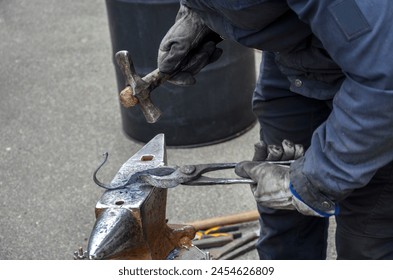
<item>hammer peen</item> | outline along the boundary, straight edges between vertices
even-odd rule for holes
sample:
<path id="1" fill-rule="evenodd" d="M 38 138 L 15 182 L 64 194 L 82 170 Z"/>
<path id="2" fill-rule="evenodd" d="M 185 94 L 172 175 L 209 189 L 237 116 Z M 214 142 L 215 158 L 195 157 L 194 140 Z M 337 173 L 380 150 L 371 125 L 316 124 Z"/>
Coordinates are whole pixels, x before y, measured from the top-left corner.
<path id="1" fill-rule="evenodd" d="M 126 86 L 120 93 L 119 97 L 122 105 L 127 108 L 134 106 L 139 103 L 142 111 L 148 123 L 155 123 L 161 115 L 161 111 L 153 104 L 150 98 L 150 93 L 157 87 L 169 79 L 171 75 L 163 74 L 157 69 L 148 74 L 142 78 L 136 73 L 131 56 L 128 51 L 123 50 L 116 53 L 115 56 L 117 62 L 125 78 Z"/>

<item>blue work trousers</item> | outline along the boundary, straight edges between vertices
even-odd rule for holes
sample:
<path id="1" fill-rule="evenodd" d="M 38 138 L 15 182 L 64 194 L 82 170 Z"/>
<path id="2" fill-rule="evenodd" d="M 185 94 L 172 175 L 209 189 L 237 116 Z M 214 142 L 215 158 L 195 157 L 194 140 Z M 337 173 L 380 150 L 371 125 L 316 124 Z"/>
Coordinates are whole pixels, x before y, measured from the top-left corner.
<path id="1" fill-rule="evenodd" d="M 393 187 L 393 162 L 378 170 L 368 185 L 351 193 L 348 197 L 339 203 L 341 210 L 340 214 L 336 217 L 337 226 L 336 233 L 336 246 L 338 259 L 393 259 Z M 296 143 L 303 144 L 306 149 L 309 147 L 312 135 L 315 129 L 328 118 L 331 111 L 331 101 L 309 98 L 289 91 L 290 83 L 286 76 L 282 74 L 277 66 L 274 53 L 264 51 L 260 73 L 253 100 L 253 107 L 260 124 L 260 138 L 268 144 L 280 144 L 283 139 L 289 139 Z M 257 246 L 258 252 L 261 259 L 326 259 L 327 239 L 329 222 L 328 218 L 305 216 L 295 211 L 274 210 L 257 205 L 260 213 L 261 236 Z"/>

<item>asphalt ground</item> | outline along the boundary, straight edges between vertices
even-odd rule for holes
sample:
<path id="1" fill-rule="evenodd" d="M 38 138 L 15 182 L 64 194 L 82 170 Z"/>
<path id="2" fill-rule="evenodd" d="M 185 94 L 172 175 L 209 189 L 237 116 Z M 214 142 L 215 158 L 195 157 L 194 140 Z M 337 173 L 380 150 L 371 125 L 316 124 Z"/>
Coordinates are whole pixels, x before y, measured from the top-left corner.
<path id="1" fill-rule="evenodd" d="M 108 151 L 111 158 L 100 175 L 103 181 L 109 181 L 127 159 L 140 149 L 143 145 L 126 137 L 121 129 L 121 121 L 105 1 L 3 0 L 0 4 L 0 132 L 0 259 L 7 260 L 37 259 L 62 260 L 72 259 L 74 251 L 80 246 L 86 248 L 88 239 L 95 221 L 94 208 L 103 191 L 92 182 L 92 173 L 100 161 L 103 152 Z M 167 216 L 170 223 L 179 223 L 241 212 L 255 209 L 255 204 L 248 185 L 193 188 L 180 187 L 170 190 L 168 195 Z M 217 162 L 233 162 L 250 159 L 253 152 L 253 143 L 258 140 L 258 125 L 246 133 L 223 143 L 191 149 L 167 149 L 168 163 L 180 165 L 185 164 Z M 239 258 L 248 259 L 258 259 L 255 250 Z M 334 258 L 334 248 L 330 244 L 329 258 Z"/>

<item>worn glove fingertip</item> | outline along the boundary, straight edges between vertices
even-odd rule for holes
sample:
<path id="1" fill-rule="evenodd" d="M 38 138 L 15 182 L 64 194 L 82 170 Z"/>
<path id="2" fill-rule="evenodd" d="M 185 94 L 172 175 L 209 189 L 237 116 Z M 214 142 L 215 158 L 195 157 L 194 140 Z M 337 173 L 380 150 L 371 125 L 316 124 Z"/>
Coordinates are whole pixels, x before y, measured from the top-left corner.
<path id="1" fill-rule="evenodd" d="M 295 160 L 303 156 L 304 156 L 304 149 L 303 145 L 299 144 L 295 144 L 295 151 L 294 158 Z"/>
<path id="2" fill-rule="evenodd" d="M 158 54 L 157 64 L 160 72 L 166 74 L 172 74 L 175 70 L 178 65 L 178 61 L 174 60 L 173 57 L 170 56 L 170 52 L 159 49 Z"/>
<path id="3" fill-rule="evenodd" d="M 250 174 L 251 170 L 251 169 L 260 164 L 260 162 L 250 161 L 242 161 L 244 162 L 239 162 L 235 167 L 235 173 L 239 176 L 245 178 L 251 178 Z"/>
<path id="4" fill-rule="evenodd" d="M 244 178 L 250 178 L 248 174 L 245 169 L 245 166 L 250 162 L 248 161 L 242 161 L 244 162 L 240 162 L 235 166 L 235 170 L 234 170 L 237 175 Z"/>
<path id="5" fill-rule="evenodd" d="M 284 152 L 282 146 L 272 145 L 268 145 L 267 150 L 268 155 L 267 156 L 266 160 L 269 161 L 276 161 L 281 160 L 283 153 Z"/>
<path id="6" fill-rule="evenodd" d="M 254 145 L 254 155 L 252 160 L 255 161 L 262 161 L 266 160 L 267 154 L 267 146 L 265 142 L 261 140 L 261 141 L 255 144 Z"/>
<path id="7" fill-rule="evenodd" d="M 283 152 L 281 160 L 285 161 L 286 160 L 291 160 L 294 158 L 295 152 L 295 146 L 293 142 L 286 139 L 285 138 L 282 142 L 282 144 Z"/>

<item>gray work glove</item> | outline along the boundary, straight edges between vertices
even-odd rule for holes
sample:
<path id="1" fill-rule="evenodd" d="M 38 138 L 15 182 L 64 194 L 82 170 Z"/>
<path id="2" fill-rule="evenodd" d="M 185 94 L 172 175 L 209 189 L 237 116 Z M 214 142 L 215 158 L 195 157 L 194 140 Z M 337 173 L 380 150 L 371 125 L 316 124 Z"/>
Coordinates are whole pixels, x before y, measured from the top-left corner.
<path id="1" fill-rule="evenodd" d="M 178 85 L 191 85 L 195 83 L 195 76 L 202 68 L 218 59 L 222 53 L 222 49 L 216 48 L 216 44 L 222 40 L 219 35 L 214 32 L 205 25 L 203 21 L 196 13 L 185 6 L 181 5 L 174 24 L 163 38 L 159 47 L 158 58 L 158 67 L 161 73 L 173 75 L 168 81 Z"/>
<path id="2" fill-rule="evenodd" d="M 254 146 L 255 149 L 254 154 L 253 161 L 279 161 L 296 160 L 304 155 L 304 150 L 303 146 L 299 144 L 295 144 L 288 140 L 283 140 L 280 146 L 276 145 L 268 145 L 263 141 L 258 142 Z"/>
<path id="3" fill-rule="evenodd" d="M 256 202 L 262 206 L 275 209 L 286 210 L 296 210 L 305 215 L 322 216 L 307 205 L 294 195 L 290 187 L 289 170 L 289 166 L 279 165 L 270 163 L 253 161 L 245 161 L 239 163 L 235 169 L 237 175 L 254 180 L 257 184 L 251 186 L 252 191 Z M 253 159 L 277 161 L 278 160 L 293 160 L 303 155 L 304 151 L 301 145 L 295 145 L 290 141 L 284 140 L 281 146 L 268 146 L 262 142 L 256 145 L 256 152 Z"/>

